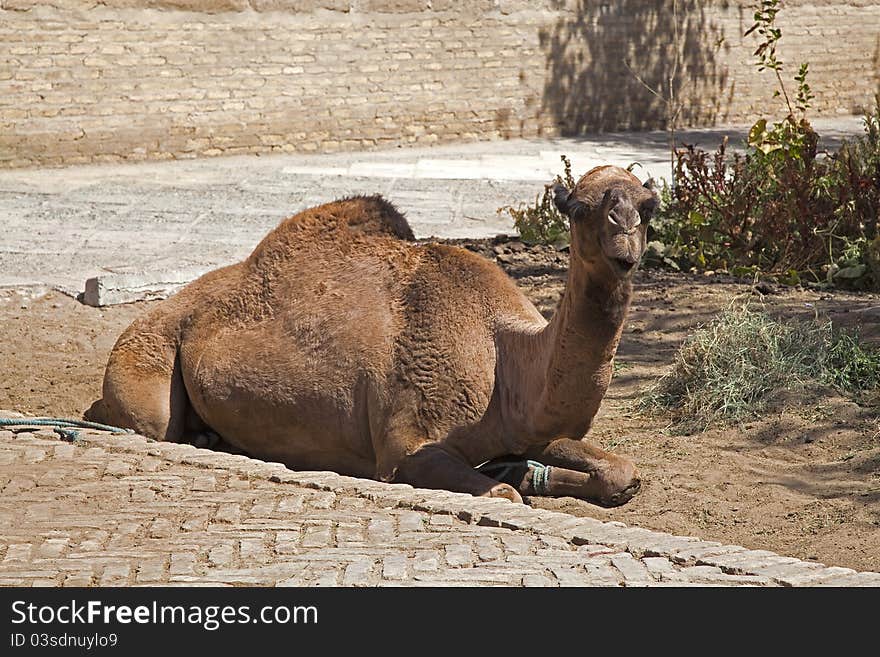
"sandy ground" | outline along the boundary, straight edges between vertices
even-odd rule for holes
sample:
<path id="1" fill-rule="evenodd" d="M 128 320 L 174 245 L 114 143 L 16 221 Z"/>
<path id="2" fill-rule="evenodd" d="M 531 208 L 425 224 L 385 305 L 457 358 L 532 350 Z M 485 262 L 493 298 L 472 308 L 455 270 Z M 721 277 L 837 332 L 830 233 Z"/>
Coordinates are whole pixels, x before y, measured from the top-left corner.
<path id="1" fill-rule="evenodd" d="M 638 271 L 635 300 L 618 354 L 618 370 L 591 436 L 603 446 L 634 457 L 644 477 L 643 491 L 624 507 L 608 510 L 568 498 L 536 500 L 535 505 L 664 531 L 777 551 L 789 555 L 857 569 L 880 570 L 880 437 L 877 408 L 859 406 L 831 392 L 818 397 L 787 399 L 786 409 L 733 428 L 716 428 L 698 435 L 679 436 L 669 431 L 667 417 L 638 415 L 631 409 L 634 398 L 668 368 L 679 342 L 696 326 L 708 320 L 737 296 L 751 294 L 751 285 L 725 278 Z M 77 417 L 99 396 L 104 365 L 116 337 L 132 320 L 155 304 L 146 302 L 95 310 L 49 288 L 0 288 L 0 407 L 29 413 Z M 839 325 L 859 326 L 864 338 L 880 343 L 880 296 L 779 288 L 772 295 L 750 295 L 769 310 L 785 316 L 829 315 Z M 548 248 L 525 248 L 517 242 L 469 242 L 469 247 L 499 261 L 545 314 L 550 314 L 563 288 L 567 255 Z"/>

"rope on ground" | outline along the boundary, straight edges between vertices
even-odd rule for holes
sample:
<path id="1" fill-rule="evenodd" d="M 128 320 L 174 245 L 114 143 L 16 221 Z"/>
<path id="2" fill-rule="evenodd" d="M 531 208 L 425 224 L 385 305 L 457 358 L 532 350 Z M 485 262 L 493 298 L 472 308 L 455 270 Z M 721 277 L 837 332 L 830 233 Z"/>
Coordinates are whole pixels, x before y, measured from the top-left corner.
<path id="1" fill-rule="evenodd" d="M 0 418 L 0 427 L 51 427 L 63 440 L 74 441 L 78 439 L 80 435 L 76 428 L 93 429 L 107 431 L 116 434 L 126 434 L 135 433 L 130 429 L 126 429 L 109 425 L 81 420 L 45 417 L 22 417 L 18 418 Z"/>

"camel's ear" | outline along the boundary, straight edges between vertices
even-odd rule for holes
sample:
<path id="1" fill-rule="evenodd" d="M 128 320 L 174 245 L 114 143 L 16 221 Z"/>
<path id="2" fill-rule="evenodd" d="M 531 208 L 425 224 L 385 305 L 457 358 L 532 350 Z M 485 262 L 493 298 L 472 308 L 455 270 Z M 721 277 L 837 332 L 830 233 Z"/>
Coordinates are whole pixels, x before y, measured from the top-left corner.
<path id="1" fill-rule="evenodd" d="M 652 192 L 656 192 L 656 183 L 653 177 L 651 177 L 644 183 L 643 187 L 648 190 Z"/>
<path id="2" fill-rule="evenodd" d="M 559 211 L 573 220 L 580 218 L 586 209 L 586 205 L 577 199 L 572 192 L 560 183 L 556 183 L 553 187 L 553 191 L 554 203 Z"/>

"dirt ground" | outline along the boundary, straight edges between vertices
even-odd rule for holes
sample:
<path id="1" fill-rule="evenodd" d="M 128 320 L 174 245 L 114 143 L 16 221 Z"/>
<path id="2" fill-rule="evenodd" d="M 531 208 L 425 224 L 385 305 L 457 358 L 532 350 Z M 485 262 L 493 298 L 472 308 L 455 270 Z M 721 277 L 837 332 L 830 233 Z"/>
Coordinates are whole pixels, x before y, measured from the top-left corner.
<path id="1" fill-rule="evenodd" d="M 857 569 L 880 570 L 880 427 L 877 407 L 860 406 L 829 391 L 819 397 L 785 399 L 784 409 L 734 428 L 715 428 L 700 434 L 679 437 L 668 429 L 668 417 L 639 415 L 631 407 L 640 392 L 667 369 L 682 338 L 742 294 L 781 316 L 809 317 L 818 312 L 842 326 L 859 327 L 863 338 L 880 343 L 880 297 L 876 295 L 817 291 L 780 287 L 757 294 L 751 285 L 728 277 L 641 271 L 636 273 L 636 295 L 617 359 L 617 371 L 591 436 L 604 447 L 634 457 L 643 475 L 643 490 L 627 505 L 611 511 L 568 498 L 536 500 L 537 506 L 761 549 Z M 90 308 L 58 292 L 43 288 L 0 289 L 0 407 L 28 413 L 77 417 L 99 396 L 104 365 L 116 337 L 133 319 L 156 303 L 139 303 L 100 309 Z M 464 246 L 497 260 L 513 276 L 545 315 L 550 316 L 564 285 L 567 253 L 547 247 L 527 247 L 516 241 L 463 242 Z"/>

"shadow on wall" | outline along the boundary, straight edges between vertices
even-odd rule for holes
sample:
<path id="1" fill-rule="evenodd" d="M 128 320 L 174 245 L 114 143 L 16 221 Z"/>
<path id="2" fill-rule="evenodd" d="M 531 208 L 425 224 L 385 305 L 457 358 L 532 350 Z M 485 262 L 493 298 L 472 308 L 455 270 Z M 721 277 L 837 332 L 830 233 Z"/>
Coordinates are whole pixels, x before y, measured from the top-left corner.
<path id="1" fill-rule="evenodd" d="M 572 136 L 592 131 L 666 129 L 668 121 L 667 103 L 647 89 L 646 84 L 665 98 L 669 98 L 670 80 L 679 111 L 677 125 L 713 125 L 726 118 L 724 98 L 728 80 L 726 68 L 717 62 L 717 55 L 726 45 L 723 27 L 709 19 L 712 5 L 726 10 L 728 3 L 693 0 L 677 0 L 677 17 L 673 10 L 673 0 L 578 0 L 576 11 L 564 13 L 553 28 L 542 30 L 538 37 L 547 57 L 547 80 L 544 91 L 544 111 L 551 112 L 563 135 Z M 732 84 L 726 95 L 728 100 L 734 95 Z M 676 47 L 680 53 L 676 68 Z"/>
<path id="2" fill-rule="evenodd" d="M 880 104 L 880 36 L 877 36 L 876 43 L 872 60 L 874 68 L 874 76 L 876 84 L 876 88 L 874 102 Z M 852 109 L 852 114 L 865 114 L 869 113 L 874 109 L 871 107 L 863 107 L 857 104 Z"/>

